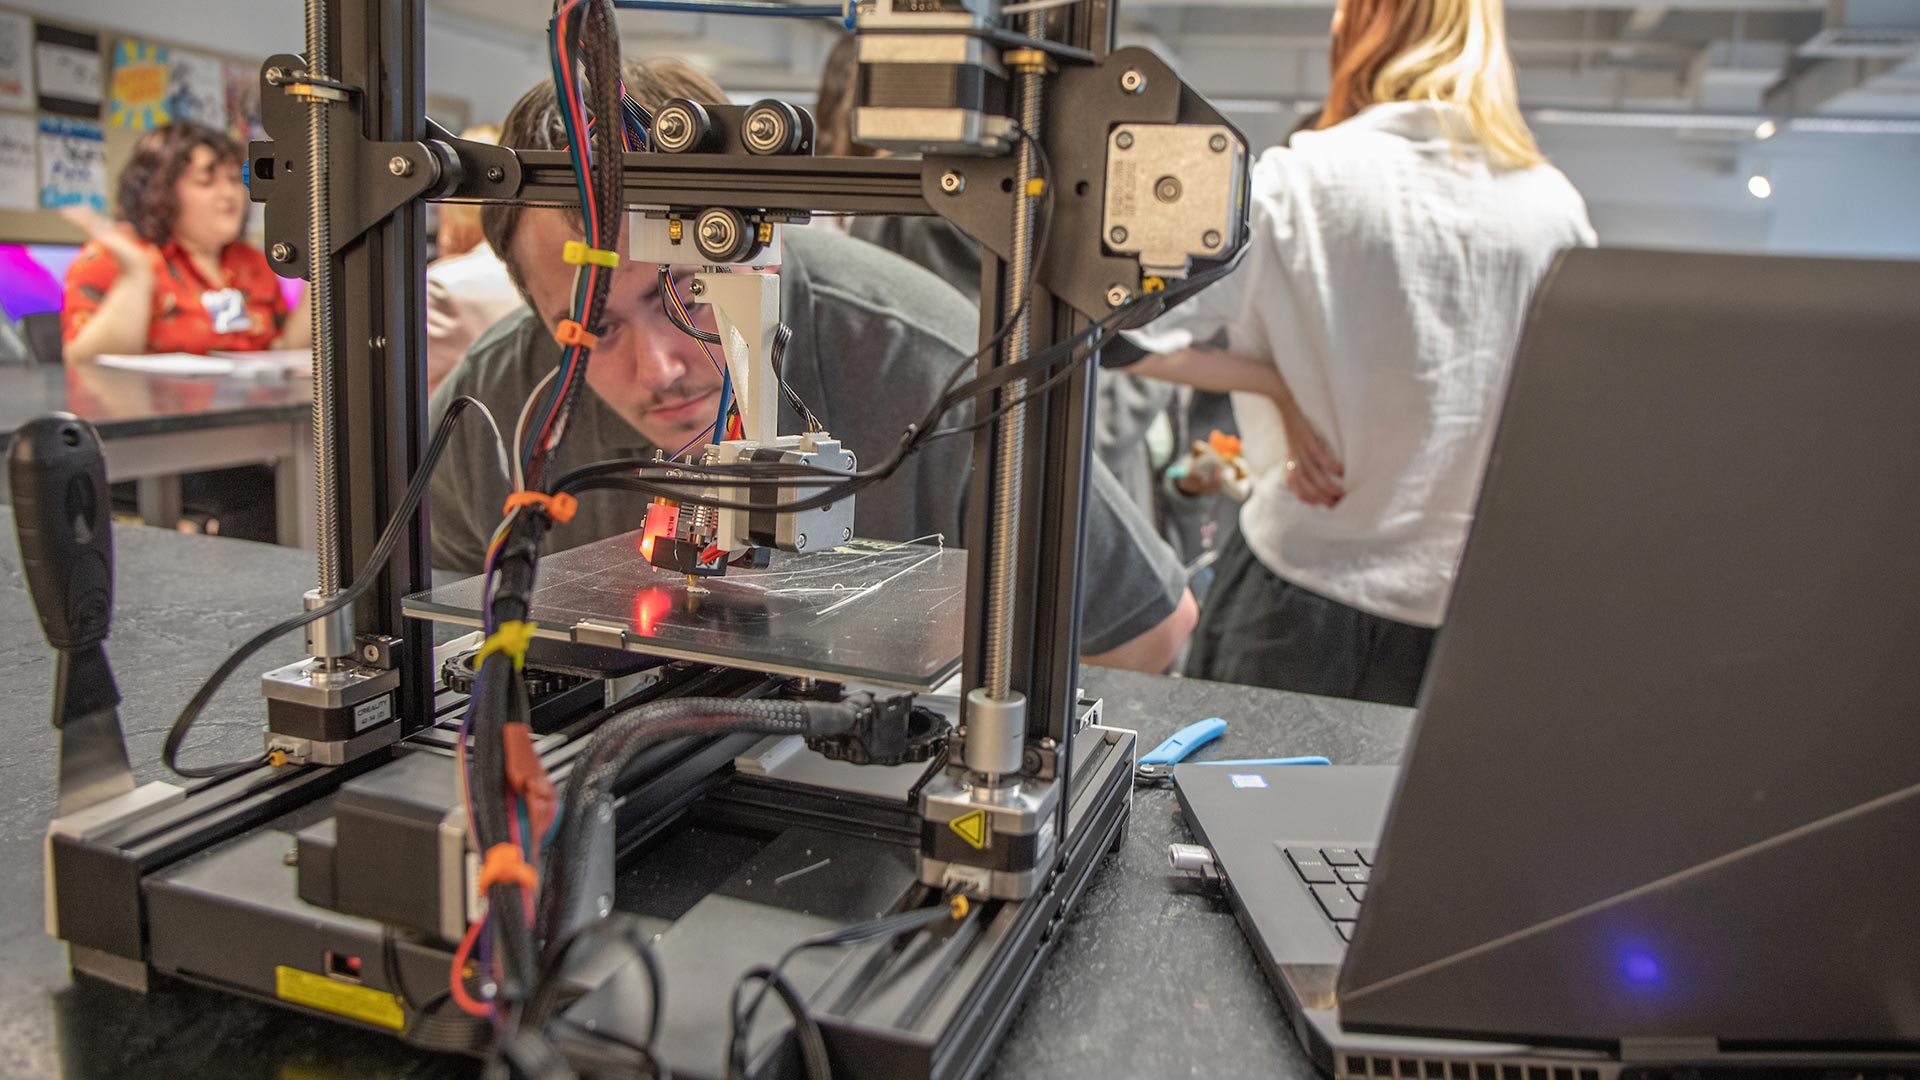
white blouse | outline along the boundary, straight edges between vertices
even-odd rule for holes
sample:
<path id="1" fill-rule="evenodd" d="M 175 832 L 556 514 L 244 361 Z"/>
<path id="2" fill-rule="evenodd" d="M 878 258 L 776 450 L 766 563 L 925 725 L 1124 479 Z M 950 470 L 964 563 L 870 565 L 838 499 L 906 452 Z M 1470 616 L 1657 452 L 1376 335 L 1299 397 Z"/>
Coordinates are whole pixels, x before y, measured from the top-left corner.
<path id="1" fill-rule="evenodd" d="M 1423 626 L 1439 626 L 1487 458 L 1505 376 L 1532 291 L 1560 249 L 1596 243 L 1582 197 L 1556 168 L 1503 169 L 1488 162 L 1462 123 L 1445 124 L 1446 105 L 1394 103 L 1373 106 L 1325 131 L 1296 133 L 1290 146 L 1267 150 L 1252 169 L 1250 239 L 1239 269 L 1130 338 L 1150 351 L 1170 352 L 1226 334 L 1228 349 L 1274 360 L 1303 410 L 1344 465 L 1345 497 L 1332 509 L 1304 505 L 1285 486 L 1285 445 L 1278 409 L 1262 395 L 1233 395 L 1248 460 L 1259 472 L 1240 522 L 1251 551 L 1273 572 L 1297 585 L 1373 614 Z"/>

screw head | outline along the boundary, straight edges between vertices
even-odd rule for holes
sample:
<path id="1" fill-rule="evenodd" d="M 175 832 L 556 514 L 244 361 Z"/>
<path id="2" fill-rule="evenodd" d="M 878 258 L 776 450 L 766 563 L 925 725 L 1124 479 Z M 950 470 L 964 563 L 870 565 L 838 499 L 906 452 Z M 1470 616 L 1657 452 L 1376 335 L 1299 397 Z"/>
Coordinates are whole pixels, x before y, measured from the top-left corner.
<path id="1" fill-rule="evenodd" d="M 844 527 L 842 531 L 843 537 L 842 536 L 843 542 L 850 542 L 853 537 L 851 527 Z"/>
<path id="2" fill-rule="evenodd" d="M 500 166 L 496 165 L 488 168 L 485 173 L 486 178 L 489 182 L 498 183 L 503 181 L 505 177 L 505 170 Z"/>
<path id="3" fill-rule="evenodd" d="M 297 849 L 291 849 L 282 854 L 282 865 L 291 866 L 296 866 L 298 863 L 298 853 Z"/>
<path id="4" fill-rule="evenodd" d="M 272 245 L 270 252 L 271 257 L 274 261 L 284 263 L 292 261 L 294 254 L 292 247 L 284 242 L 280 242 Z"/>
<path id="5" fill-rule="evenodd" d="M 1215 230 L 1209 230 L 1203 236 L 1203 245 L 1209 249 L 1219 247 L 1222 241 L 1222 237 L 1221 233 Z"/>
<path id="6" fill-rule="evenodd" d="M 696 296 L 703 295 L 705 290 L 704 283 L 697 278 L 691 282 L 689 290 L 691 294 Z"/>
<path id="7" fill-rule="evenodd" d="M 278 86 L 282 84 L 286 77 L 286 72 L 281 67 L 268 67 L 264 73 L 264 79 L 269 85 Z"/>
<path id="8" fill-rule="evenodd" d="M 1123 91 L 1130 94 L 1136 94 L 1142 92 L 1145 88 L 1147 79 L 1144 74 L 1136 69 L 1128 69 L 1120 76 L 1120 86 Z"/>
<path id="9" fill-rule="evenodd" d="M 1224 134 L 1216 133 L 1209 139 L 1209 148 L 1215 152 L 1224 152 L 1228 146 L 1228 139 Z"/>
<path id="10" fill-rule="evenodd" d="M 413 167 L 412 163 L 404 156 L 397 155 L 390 158 L 388 165 L 391 174 L 398 177 L 403 177 L 411 174 Z"/>
<path id="11" fill-rule="evenodd" d="M 794 545 L 797 550 L 804 549 L 807 544 L 807 538 L 806 534 L 797 534 Z"/>
<path id="12" fill-rule="evenodd" d="M 1134 137 L 1130 132 L 1122 131 L 1116 135 L 1114 140 L 1116 147 L 1123 150 L 1131 148 L 1134 142 Z"/>
<path id="13" fill-rule="evenodd" d="M 1131 293 L 1124 285 L 1114 285 L 1107 290 L 1106 299 L 1110 307 L 1119 307 L 1123 305 L 1129 300 Z"/>
<path id="14" fill-rule="evenodd" d="M 1124 243 L 1130 234 L 1126 228 L 1119 226 L 1115 226 L 1110 231 L 1109 236 L 1112 243 L 1117 244 Z"/>
<path id="15" fill-rule="evenodd" d="M 963 175 L 956 171 L 948 171 L 941 176 L 940 185 L 942 191 L 950 195 L 957 195 L 965 190 L 965 180 Z"/>

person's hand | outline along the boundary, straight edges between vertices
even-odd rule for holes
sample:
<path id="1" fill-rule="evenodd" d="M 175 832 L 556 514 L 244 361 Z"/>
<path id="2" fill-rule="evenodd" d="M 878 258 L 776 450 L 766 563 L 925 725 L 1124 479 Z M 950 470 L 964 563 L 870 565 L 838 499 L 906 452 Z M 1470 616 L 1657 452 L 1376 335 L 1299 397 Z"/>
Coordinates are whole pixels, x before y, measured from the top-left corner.
<path id="1" fill-rule="evenodd" d="M 90 238 L 99 242 L 114 259 L 123 274 L 149 274 L 152 267 L 150 253 L 141 245 L 131 223 L 113 221 L 85 206 L 73 206 L 60 211 L 62 217 L 87 232 Z"/>
<path id="2" fill-rule="evenodd" d="M 1297 402 L 1289 392 L 1274 399 L 1281 413 L 1288 452 L 1287 460 L 1283 464 L 1287 488 L 1308 505 L 1334 507 L 1344 498 L 1344 467 L 1299 407 Z"/>

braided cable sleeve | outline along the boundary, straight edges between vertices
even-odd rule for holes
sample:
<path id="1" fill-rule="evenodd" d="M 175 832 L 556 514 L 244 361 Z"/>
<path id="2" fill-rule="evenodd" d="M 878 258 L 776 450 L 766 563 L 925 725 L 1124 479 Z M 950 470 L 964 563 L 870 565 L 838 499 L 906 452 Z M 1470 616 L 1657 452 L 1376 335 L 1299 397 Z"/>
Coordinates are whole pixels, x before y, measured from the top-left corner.
<path id="1" fill-rule="evenodd" d="M 717 736 L 742 732 L 776 735 L 838 734 L 848 729 L 856 717 L 853 707 L 842 703 L 724 698 L 681 698 L 647 703 L 603 723 L 568 778 L 557 834 L 545 854 L 536 930 L 545 950 L 554 948 L 564 914 L 571 911 L 585 885 L 595 821 L 611 810 L 611 790 L 616 779 L 641 752 L 668 740 L 688 736 Z"/>

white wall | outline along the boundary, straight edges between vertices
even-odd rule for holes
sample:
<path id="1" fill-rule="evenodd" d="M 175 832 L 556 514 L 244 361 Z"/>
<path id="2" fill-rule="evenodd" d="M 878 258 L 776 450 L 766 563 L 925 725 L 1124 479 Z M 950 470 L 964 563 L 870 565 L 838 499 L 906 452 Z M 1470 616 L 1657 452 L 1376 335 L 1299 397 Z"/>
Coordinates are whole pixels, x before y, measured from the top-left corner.
<path id="1" fill-rule="evenodd" d="M 1769 249 L 1777 251 L 1920 259 L 1920 138 L 1831 136 L 1803 137 L 1776 147 L 1763 143 L 1746 158 L 1747 170 L 1766 175 L 1773 187 Z"/>
<path id="2" fill-rule="evenodd" d="M 1543 147 L 1585 196 L 1602 243 L 1646 247 L 1920 259 L 1920 138 L 1905 136 L 1780 134 L 1769 140 L 1727 140 L 1720 136 L 1682 136 L 1671 131 L 1542 125 L 1536 130 Z M 1756 173 L 1767 176 L 1774 190 L 1763 200 L 1748 193 L 1748 179 Z"/>

